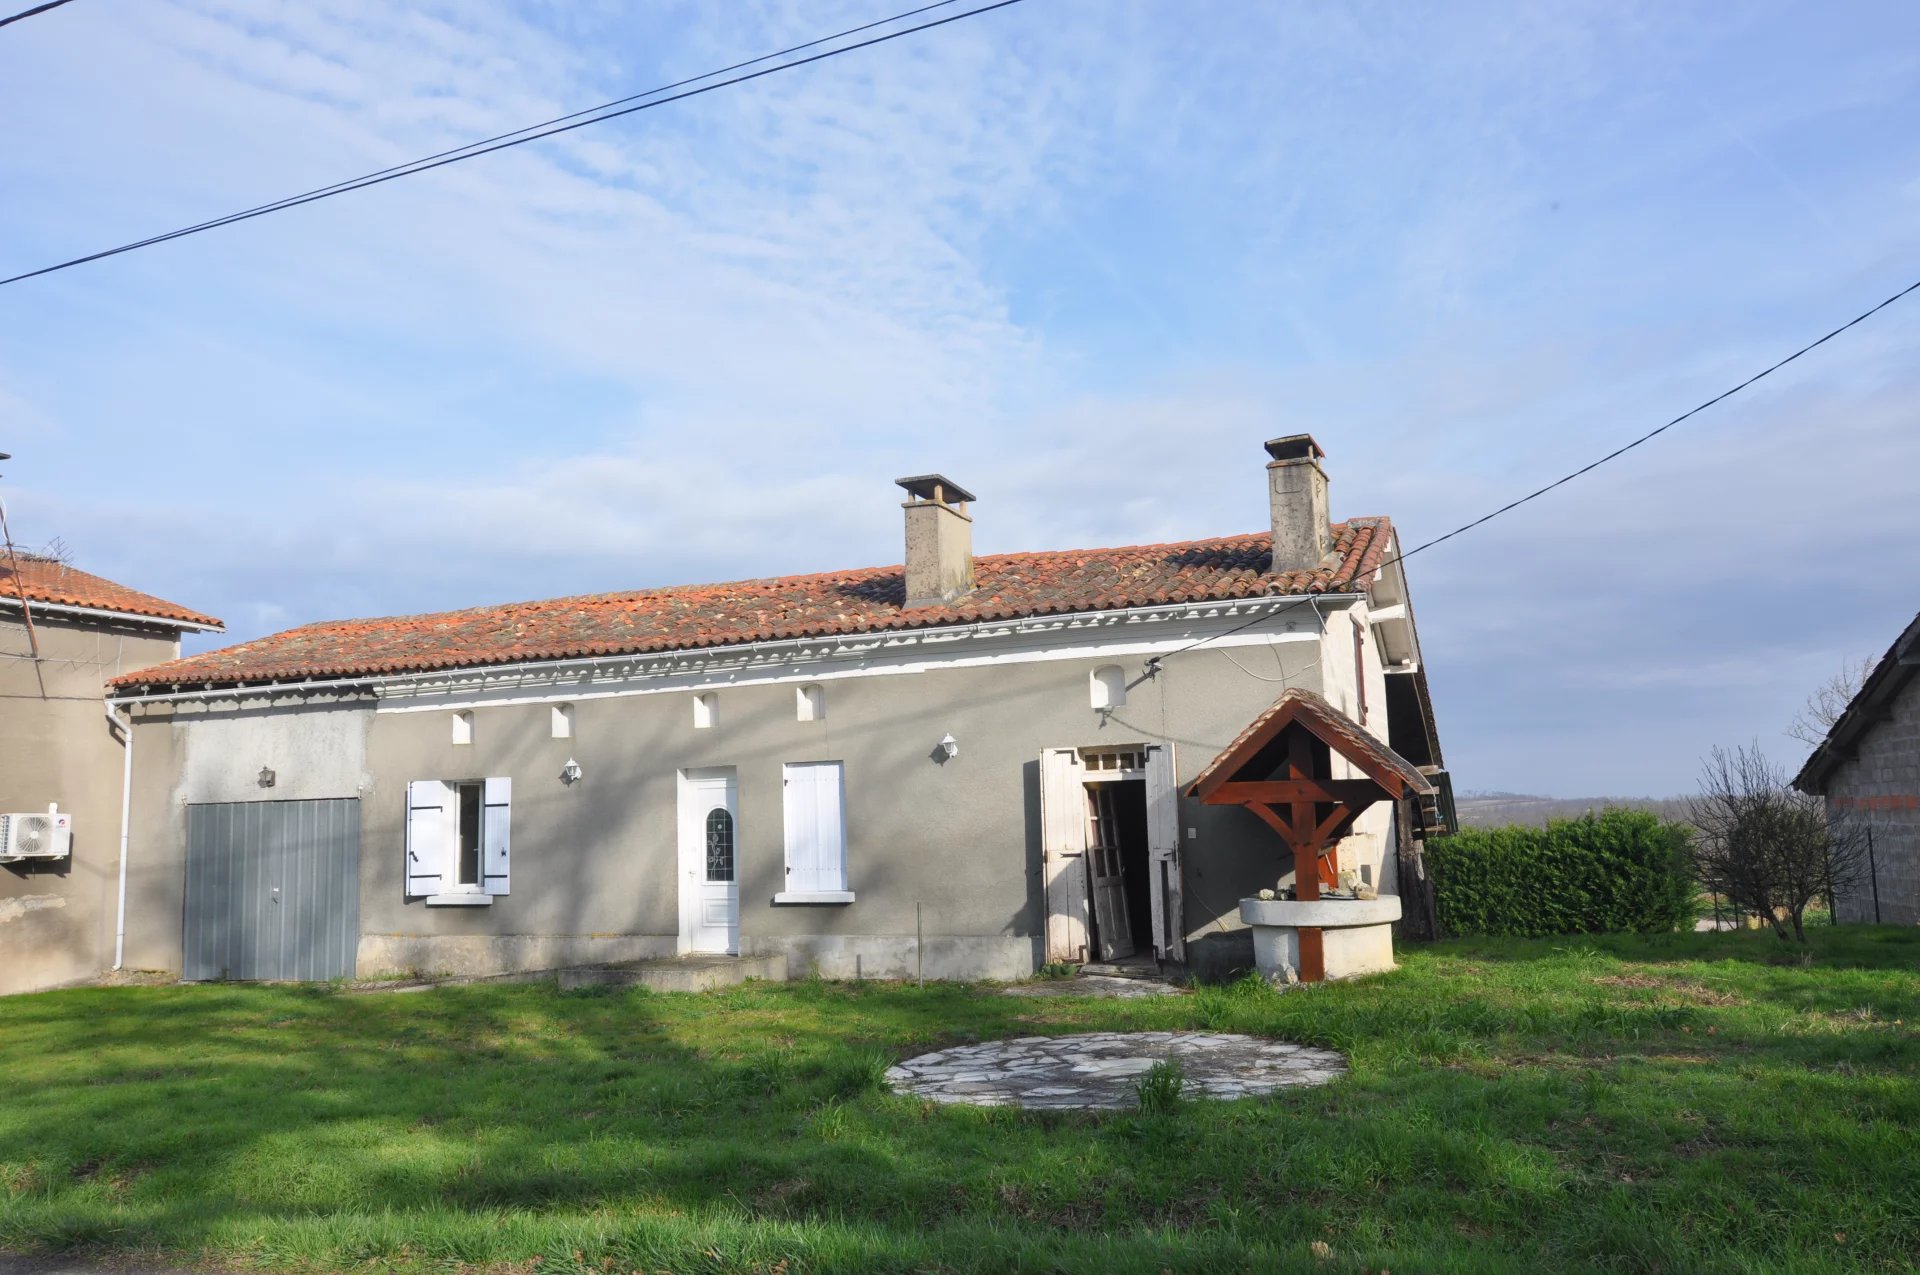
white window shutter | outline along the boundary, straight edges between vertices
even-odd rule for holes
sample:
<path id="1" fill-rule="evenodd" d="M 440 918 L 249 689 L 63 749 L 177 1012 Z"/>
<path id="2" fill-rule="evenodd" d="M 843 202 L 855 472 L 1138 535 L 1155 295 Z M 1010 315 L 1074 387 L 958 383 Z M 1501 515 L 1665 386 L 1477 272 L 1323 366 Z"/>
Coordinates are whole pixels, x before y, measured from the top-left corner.
<path id="1" fill-rule="evenodd" d="M 816 871 L 822 884 L 818 888 L 831 891 L 847 890 L 846 853 L 842 780 L 843 768 L 840 763 L 823 763 L 814 768 L 816 772 L 815 786 L 818 835 L 816 842 L 818 853 Z"/>
<path id="2" fill-rule="evenodd" d="M 1077 749 L 1048 749 L 1041 757 L 1042 830 L 1045 855 L 1050 859 L 1078 857 L 1085 852 L 1087 835 L 1087 809 L 1084 785 L 1084 768 Z"/>
<path id="3" fill-rule="evenodd" d="M 786 847 L 786 890 L 796 892 L 817 891 L 815 866 L 817 859 L 815 847 L 816 832 L 812 775 L 808 767 L 790 764 L 784 767 L 783 816 Z"/>
<path id="4" fill-rule="evenodd" d="M 1081 862 L 1087 847 L 1087 803 L 1082 756 L 1074 748 L 1045 749 L 1040 757 L 1041 822 L 1048 915 L 1046 949 L 1048 961 L 1086 960 L 1088 939 L 1087 875 Z"/>
<path id="5" fill-rule="evenodd" d="M 1169 744 L 1147 746 L 1146 775 L 1147 827 L 1149 853 L 1155 857 L 1172 856 L 1178 850 L 1178 793 L 1175 780 L 1173 749 Z"/>
<path id="6" fill-rule="evenodd" d="M 452 785 L 444 781 L 428 780 L 408 783 L 405 861 L 405 890 L 407 897 L 422 897 L 440 893 L 453 865 L 454 839 L 452 833 L 457 812 L 454 808 L 455 792 Z"/>
<path id="7" fill-rule="evenodd" d="M 484 780 L 483 799 L 482 851 L 482 883 L 484 893 L 493 896 L 504 896 L 510 894 L 510 827 L 511 777 L 491 777 Z"/>
<path id="8" fill-rule="evenodd" d="M 787 890 L 797 892 L 844 891 L 847 887 L 841 763 L 787 764 L 784 769 L 784 816 L 787 862 Z"/>
<path id="9" fill-rule="evenodd" d="M 1147 827 L 1150 872 L 1154 874 L 1152 920 L 1155 930 L 1155 943 L 1164 959 L 1184 960 L 1184 933 L 1185 927 L 1179 846 L 1179 801 L 1173 745 L 1163 744 L 1147 746 L 1146 775 Z"/>

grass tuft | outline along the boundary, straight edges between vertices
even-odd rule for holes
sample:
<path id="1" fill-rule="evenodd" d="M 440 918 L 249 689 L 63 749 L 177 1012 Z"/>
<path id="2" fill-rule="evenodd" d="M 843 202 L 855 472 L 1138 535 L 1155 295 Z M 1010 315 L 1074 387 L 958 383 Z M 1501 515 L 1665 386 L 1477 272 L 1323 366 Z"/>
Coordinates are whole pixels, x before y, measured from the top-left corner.
<path id="1" fill-rule="evenodd" d="M 1136 1084 L 1140 1114 L 1154 1118 L 1171 1116 L 1177 1113 L 1183 1101 L 1185 1082 L 1184 1072 L 1178 1060 L 1166 1059 L 1155 1063 Z"/>

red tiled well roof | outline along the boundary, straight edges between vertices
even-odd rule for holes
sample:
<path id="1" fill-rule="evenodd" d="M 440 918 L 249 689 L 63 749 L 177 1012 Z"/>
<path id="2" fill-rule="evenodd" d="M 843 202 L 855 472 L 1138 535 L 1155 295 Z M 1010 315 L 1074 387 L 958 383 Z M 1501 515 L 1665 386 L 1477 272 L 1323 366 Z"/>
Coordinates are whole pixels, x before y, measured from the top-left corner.
<path id="1" fill-rule="evenodd" d="M 0 602 L 18 602 L 23 593 L 29 605 L 40 603 L 146 617 L 212 629 L 224 628 L 221 620 L 77 569 L 57 559 L 34 555 L 19 554 L 17 576 L 11 555 L 0 552 Z"/>
<path id="2" fill-rule="evenodd" d="M 1433 794 L 1434 784 L 1412 763 L 1370 733 L 1317 692 L 1291 687 L 1262 712 L 1199 773 L 1186 789 L 1188 796 L 1206 797 L 1259 755 L 1262 748 L 1290 723 L 1297 721 L 1343 758 L 1358 767 L 1397 800 L 1408 795 Z"/>
<path id="3" fill-rule="evenodd" d="M 1385 556 L 1392 529 L 1386 518 L 1356 518 L 1333 526 L 1334 546 L 1319 566 L 1270 576 L 1271 537 L 1266 533 L 1156 545 L 976 557 L 974 591 L 948 607 L 904 607 L 904 572 L 899 566 L 575 597 L 414 616 L 322 622 L 121 676 L 114 685 L 155 687 L 374 676 L 551 660 L 686 650 L 774 640 L 825 637 L 1177 603 L 1362 591 Z"/>

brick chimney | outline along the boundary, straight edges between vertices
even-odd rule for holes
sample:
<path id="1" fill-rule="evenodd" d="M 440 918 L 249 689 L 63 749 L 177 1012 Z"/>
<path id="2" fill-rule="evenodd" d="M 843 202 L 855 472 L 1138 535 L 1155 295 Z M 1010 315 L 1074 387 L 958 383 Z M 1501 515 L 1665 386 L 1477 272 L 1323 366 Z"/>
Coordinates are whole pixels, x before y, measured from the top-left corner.
<path id="1" fill-rule="evenodd" d="M 905 511 L 905 551 L 906 607 L 911 608 L 947 605 L 974 590 L 974 574 L 970 517 L 966 508 L 976 497 L 940 474 L 931 474 L 896 480 L 911 498 L 902 505 Z"/>
<path id="2" fill-rule="evenodd" d="M 1264 444 L 1272 459 L 1267 465 L 1272 529 L 1272 573 L 1316 567 L 1332 546 L 1329 512 L 1328 480 L 1320 463 L 1325 454 L 1310 434 L 1300 434 L 1273 439 Z"/>

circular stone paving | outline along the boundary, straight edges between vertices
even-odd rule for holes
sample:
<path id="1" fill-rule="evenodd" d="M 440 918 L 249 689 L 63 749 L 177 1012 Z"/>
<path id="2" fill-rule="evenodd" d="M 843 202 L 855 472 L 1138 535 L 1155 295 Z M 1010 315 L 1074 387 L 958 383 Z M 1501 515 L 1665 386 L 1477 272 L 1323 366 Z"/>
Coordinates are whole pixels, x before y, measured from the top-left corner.
<path id="1" fill-rule="evenodd" d="M 1173 1058 L 1181 1065 L 1187 1095 L 1229 1099 L 1327 1083 L 1348 1070 L 1344 1058 L 1336 1051 L 1239 1035 L 1199 1032 L 1111 1032 L 1051 1037 L 1035 1036 L 960 1046 L 915 1057 L 889 1069 L 885 1076 L 894 1090 L 939 1102 L 1046 1109 L 1127 1109 L 1138 1105 L 1138 1082 L 1156 1063 Z"/>

